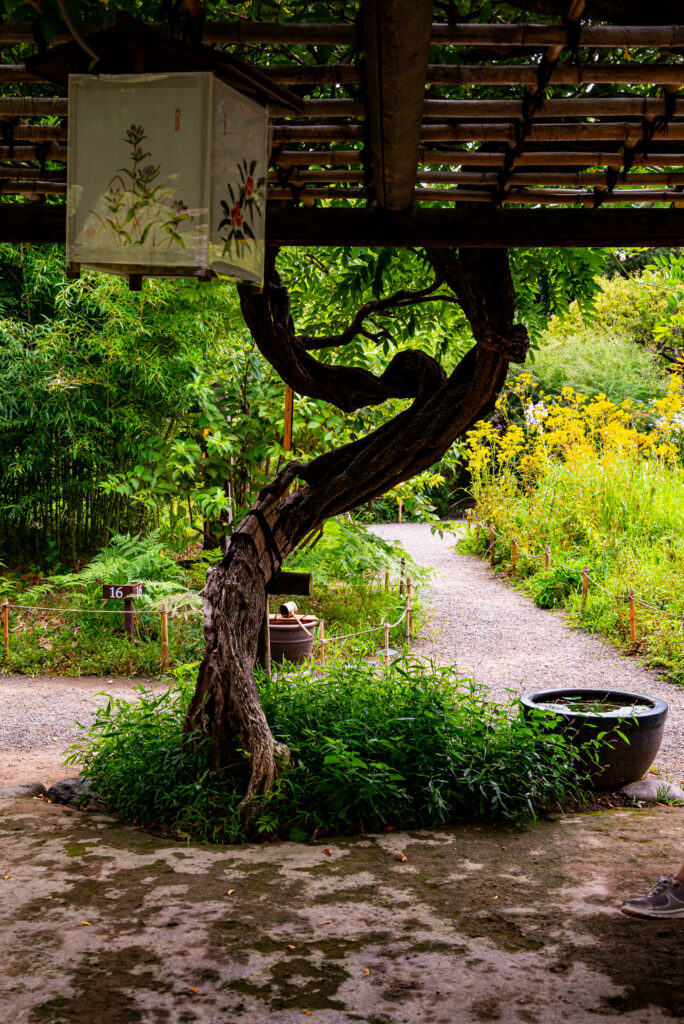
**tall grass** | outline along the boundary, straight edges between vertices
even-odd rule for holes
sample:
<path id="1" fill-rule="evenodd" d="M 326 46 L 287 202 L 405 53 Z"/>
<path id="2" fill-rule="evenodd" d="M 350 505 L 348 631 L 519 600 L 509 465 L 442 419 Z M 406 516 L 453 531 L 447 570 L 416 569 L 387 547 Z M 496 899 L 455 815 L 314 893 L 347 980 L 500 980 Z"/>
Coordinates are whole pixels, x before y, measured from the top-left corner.
<path id="1" fill-rule="evenodd" d="M 573 462 L 552 462 L 531 490 L 514 492 L 502 481 L 501 494 L 494 483 L 487 491 L 487 518 L 508 541 L 496 541 L 495 564 L 510 569 L 510 538 L 516 536 L 519 548 L 538 555 L 534 561 L 521 552 L 516 568 L 523 587 L 542 606 L 563 605 L 579 623 L 582 566 L 589 565 L 592 579 L 619 597 L 618 601 L 591 584 L 581 624 L 627 649 L 631 644 L 628 626 L 626 594 L 633 587 L 638 598 L 678 616 L 684 616 L 684 472 L 681 466 L 653 458 L 645 459 L 633 451 L 626 451 L 607 459 L 589 458 Z M 681 620 L 638 606 L 638 651 L 649 664 L 662 668 L 669 679 L 684 684 L 684 630 Z M 474 531 L 459 544 L 462 550 L 488 554 L 488 538 L 483 530 L 477 544 Z M 541 558 L 547 544 L 551 548 L 552 568 L 545 572 Z"/>

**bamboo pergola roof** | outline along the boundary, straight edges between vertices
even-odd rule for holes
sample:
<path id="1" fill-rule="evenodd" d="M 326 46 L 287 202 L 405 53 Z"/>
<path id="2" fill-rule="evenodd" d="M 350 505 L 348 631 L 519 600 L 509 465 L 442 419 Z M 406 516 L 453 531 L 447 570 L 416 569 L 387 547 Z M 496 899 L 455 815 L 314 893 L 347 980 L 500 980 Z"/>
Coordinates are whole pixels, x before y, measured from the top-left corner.
<path id="1" fill-rule="evenodd" d="M 357 23 L 217 22 L 202 26 L 202 45 L 256 64 L 274 85 L 268 106 L 274 130 L 269 181 L 268 240 L 274 244 L 502 245 L 681 244 L 684 233 L 684 77 L 684 3 L 593 2 L 537 3 L 526 7 L 541 11 L 544 22 L 440 24 L 433 21 L 433 3 L 413 0 L 362 0 Z M 8 62 L 13 47 L 34 42 L 31 25 L 0 23 L 0 87 L 0 226 L 0 240 L 52 241 L 64 238 L 68 105 L 64 88 L 60 95 L 25 64 Z M 277 100 L 283 86 L 301 98 L 300 110 Z M 663 10 L 683 23 L 652 24 L 653 15 Z M 51 41 L 55 45 L 72 40 L 67 32 Z M 103 26 L 80 26 L 83 36 Z"/>

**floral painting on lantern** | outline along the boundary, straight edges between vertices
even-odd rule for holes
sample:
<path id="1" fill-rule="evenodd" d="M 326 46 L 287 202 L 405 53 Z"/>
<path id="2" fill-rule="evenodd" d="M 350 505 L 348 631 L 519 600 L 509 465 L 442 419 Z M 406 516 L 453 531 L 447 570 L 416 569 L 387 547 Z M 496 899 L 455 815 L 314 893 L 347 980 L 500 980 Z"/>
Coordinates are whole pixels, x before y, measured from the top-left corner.
<path id="1" fill-rule="evenodd" d="M 264 204 L 262 193 L 266 183 L 265 177 L 254 177 L 258 162 L 254 159 L 248 164 L 247 160 L 242 160 L 237 166 L 239 181 L 234 187 L 230 182 L 225 183 L 229 200 L 221 200 L 221 206 L 224 215 L 218 226 L 219 236 L 223 243 L 222 257 L 229 259 L 239 258 L 244 261 L 246 254 L 256 254 L 258 238 L 263 234 Z"/>
<path id="2" fill-rule="evenodd" d="M 102 197 L 105 209 L 101 213 L 96 209 L 90 210 L 103 229 L 123 246 L 178 246 L 185 248 L 180 226 L 186 221 L 192 221 L 193 217 L 186 204 L 161 176 L 161 165 L 153 162 L 151 152 L 145 150 L 146 135 L 143 125 L 130 124 L 124 140 L 130 149 L 127 166 L 119 167 L 105 188 Z"/>

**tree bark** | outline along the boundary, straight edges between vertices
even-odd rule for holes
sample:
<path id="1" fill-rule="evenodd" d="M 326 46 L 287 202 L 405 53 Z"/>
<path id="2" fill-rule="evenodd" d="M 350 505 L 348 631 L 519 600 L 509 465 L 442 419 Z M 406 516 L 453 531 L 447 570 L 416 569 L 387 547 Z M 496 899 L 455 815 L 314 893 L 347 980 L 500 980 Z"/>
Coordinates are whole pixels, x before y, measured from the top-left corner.
<path id="1" fill-rule="evenodd" d="M 325 399 L 346 411 L 397 396 L 414 398 L 410 407 L 365 437 L 304 464 L 292 462 L 259 495 L 252 509 L 236 529 L 224 560 L 208 574 L 204 603 L 206 645 L 197 688 L 187 714 L 186 729 L 211 737 L 215 765 L 226 766 L 238 747 L 249 756 L 251 776 L 242 806 L 244 827 L 249 833 L 259 813 L 258 797 L 269 792 L 276 776 L 278 751 L 262 710 L 253 673 L 268 581 L 277 573 L 286 555 L 327 519 L 375 498 L 437 462 L 453 442 L 492 407 L 504 382 L 509 361 L 525 361 L 527 337 L 524 327 L 514 324 L 514 292 L 505 250 L 464 250 L 461 255 L 439 249 L 428 253 L 440 278 L 452 289 L 469 319 L 476 343 L 448 378 L 437 361 L 413 349 L 396 355 L 380 378 L 360 369 L 322 364 L 308 353 L 294 331 L 288 295 L 275 270 L 274 258 L 268 261 L 264 291 L 258 294 L 245 287 L 240 290 L 243 313 L 261 352 L 297 393 Z M 289 495 L 287 491 L 296 476 L 306 484 Z"/>

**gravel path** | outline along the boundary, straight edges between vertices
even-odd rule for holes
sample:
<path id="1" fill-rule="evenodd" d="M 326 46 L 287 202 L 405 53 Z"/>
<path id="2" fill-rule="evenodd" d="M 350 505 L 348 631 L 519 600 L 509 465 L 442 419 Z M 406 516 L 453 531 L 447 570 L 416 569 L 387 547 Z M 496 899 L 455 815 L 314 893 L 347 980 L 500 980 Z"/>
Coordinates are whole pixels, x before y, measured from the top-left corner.
<path id="1" fill-rule="evenodd" d="M 109 677 L 90 677 L 9 676 L 0 678 L 0 786 L 36 780 L 49 785 L 70 774 L 77 774 L 77 768 L 62 768 L 64 751 L 80 733 L 77 722 L 86 725 L 92 718 L 97 707 L 104 703 L 105 697 L 96 695 L 104 691 L 114 696 L 135 699 L 134 687 L 141 685 L 142 680 L 131 680 Z"/>
<path id="2" fill-rule="evenodd" d="M 659 697 L 669 704 L 670 714 L 657 764 L 662 773 L 676 781 L 684 780 L 684 688 L 658 680 L 657 674 L 580 629 L 570 627 L 559 613 L 540 609 L 494 574 L 482 559 L 453 552 L 453 537 L 433 535 L 428 525 L 414 523 L 374 525 L 374 532 L 386 539 L 400 540 L 417 563 L 436 569 L 432 586 L 423 591 L 431 619 L 415 646 L 415 652 L 439 662 L 455 661 L 461 671 L 487 686 L 495 698 L 504 700 L 513 692 L 569 685 L 580 687 L 608 686 Z"/>

